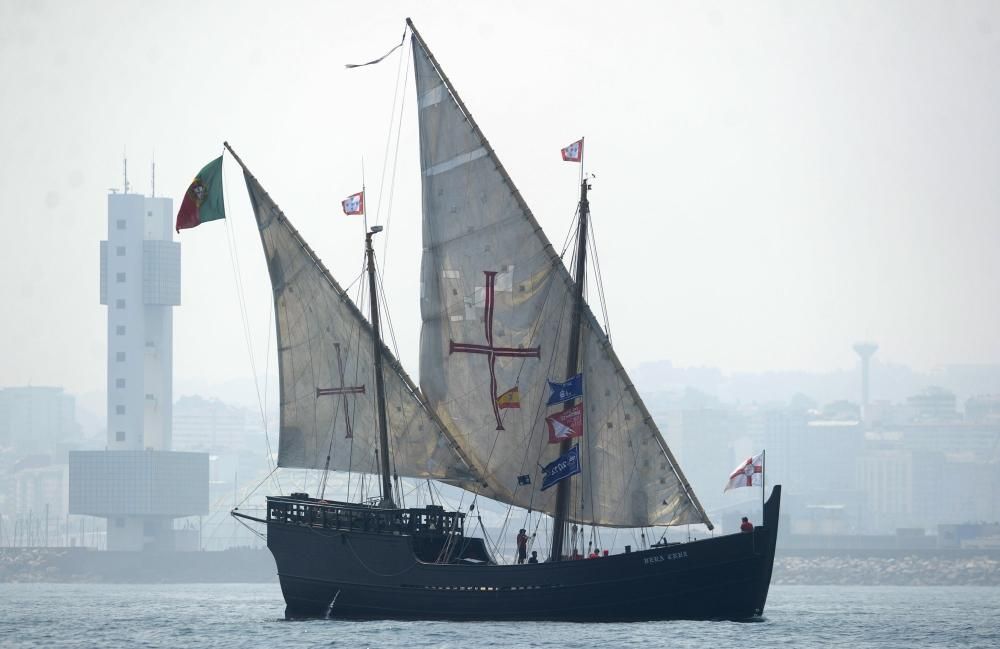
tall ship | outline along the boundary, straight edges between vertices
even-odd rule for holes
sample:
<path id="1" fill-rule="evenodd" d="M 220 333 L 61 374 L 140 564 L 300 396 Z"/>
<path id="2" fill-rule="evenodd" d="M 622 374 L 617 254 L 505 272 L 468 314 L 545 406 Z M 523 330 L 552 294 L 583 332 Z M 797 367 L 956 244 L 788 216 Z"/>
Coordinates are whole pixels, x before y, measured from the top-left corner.
<path id="1" fill-rule="evenodd" d="M 419 387 L 383 342 L 373 240 L 382 228 L 368 228 L 365 240 L 369 310 L 362 312 L 227 143 L 243 171 L 272 283 L 280 385 L 280 436 L 277 466 L 370 476 L 378 486 L 378 497 L 346 502 L 325 499 L 325 477 L 318 493 L 269 496 L 264 516 L 235 510 L 232 515 L 266 524 L 267 542 L 276 564 L 288 618 L 318 617 L 477 620 L 577 620 L 748 619 L 763 615 L 773 565 L 781 489 L 775 485 L 763 508 L 763 521 L 749 533 L 719 535 L 681 543 L 644 543 L 588 560 L 584 530 L 643 529 L 712 524 L 585 299 L 590 184 L 582 172 L 570 270 L 546 236 L 487 139 L 412 22 L 407 20 L 416 83 L 422 189 L 421 339 Z M 538 523 L 518 536 L 519 561 L 531 548 L 538 562 L 502 562 L 484 530 L 476 534 L 478 498 L 489 498 Z M 457 511 L 434 504 L 406 508 L 400 478 L 413 478 L 456 486 L 468 496 Z M 564 152 L 564 158 L 582 154 L 582 140 Z"/>

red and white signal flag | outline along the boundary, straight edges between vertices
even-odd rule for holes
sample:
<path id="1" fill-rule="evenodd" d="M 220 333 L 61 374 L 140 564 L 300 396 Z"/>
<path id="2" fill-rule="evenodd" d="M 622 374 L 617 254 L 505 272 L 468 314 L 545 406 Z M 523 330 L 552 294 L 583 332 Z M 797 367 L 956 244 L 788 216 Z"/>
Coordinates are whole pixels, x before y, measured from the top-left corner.
<path id="1" fill-rule="evenodd" d="M 562 157 L 563 161 L 578 162 L 582 162 L 584 141 L 582 137 L 581 139 L 569 145 L 561 150 Z"/>
<path id="2" fill-rule="evenodd" d="M 364 191 L 352 195 L 343 200 L 342 203 L 343 210 L 346 215 L 362 215 L 365 213 L 364 196 Z"/>
<path id="3" fill-rule="evenodd" d="M 724 491 L 740 487 L 763 486 L 764 452 L 749 458 L 739 465 L 731 474 L 727 485 Z"/>
<path id="4" fill-rule="evenodd" d="M 581 401 L 574 406 L 546 417 L 550 444 L 560 442 L 577 437 L 582 437 L 584 433 L 583 424 L 583 402 Z"/>

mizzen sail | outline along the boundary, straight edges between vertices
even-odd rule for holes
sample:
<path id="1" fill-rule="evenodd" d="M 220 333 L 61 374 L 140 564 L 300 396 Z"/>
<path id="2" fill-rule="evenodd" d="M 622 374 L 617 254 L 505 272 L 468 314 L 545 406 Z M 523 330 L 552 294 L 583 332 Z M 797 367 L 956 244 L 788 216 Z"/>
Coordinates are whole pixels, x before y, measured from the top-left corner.
<path id="1" fill-rule="evenodd" d="M 573 281 L 496 156 L 419 36 L 414 32 L 413 45 L 419 121 L 423 205 L 422 320 L 420 382 L 426 398 L 487 486 L 479 492 L 507 503 L 551 514 L 555 509 L 554 490 L 542 491 L 542 468 L 558 456 L 558 445 L 550 445 L 545 417 L 555 411 L 547 407 L 547 379 L 564 380 L 573 310 Z M 584 377 L 584 434 L 579 440 L 581 473 L 572 479 L 570 521 L 608 526 L 632 527 L 710 522 L 592 313 L 585 309 L 579 353 Z M 517 387 L 518 407 L 506 407 L 501 398 Z"/>
<path id="2" fill-rule="evenodd" d="M 275 309 L 280 385 L 280 435 L 278 465 L 284 467 L 374 472 L 378 433 L 375 422 L 373 366 L 374 357 L 372 327 L 250 172 L 243 166 L 244 175 L 259 230 L 272 285 Z M 423 402 L 419 391 L 387 348 L 383 347 L 389 439 L 392 462 L 399 476 L 442 479 L 462 485 L 474 483 L 473 474 L 450 437 Z"/>

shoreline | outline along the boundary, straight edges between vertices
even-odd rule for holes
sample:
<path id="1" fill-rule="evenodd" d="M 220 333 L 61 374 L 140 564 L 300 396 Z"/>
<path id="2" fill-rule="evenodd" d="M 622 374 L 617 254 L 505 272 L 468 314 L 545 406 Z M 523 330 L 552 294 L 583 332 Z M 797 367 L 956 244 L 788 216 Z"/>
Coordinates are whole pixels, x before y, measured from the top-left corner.
<path id="1" fill-rule="evenodd" d="M 0 548 L 0 583 L 260 583 L 277 582 L 273 559 L 267 549 L 237 548 L 221 551 L 169 552 L 152 553 L 101 552 L 84 548 Z M 961 550 L 862 551 L 800 550 L 782 552 L 779 547 L 772 576 L 772 585 L 914 586 L 977 586 L 1000 587 L 1000 553 L 995 551 Z"/>
<path id="2" fill-rule="evenodd" d="M 771 584 L 789 585 L 914 586 L 1000 586 L 1000 559 L 988 554 L 972 554 L 968 556 L 934 556 L 927 553 L 911 554 L 902 552 L 895 556 L 842 556 L 828 555 L 806 556 L 776 556 Z"/>

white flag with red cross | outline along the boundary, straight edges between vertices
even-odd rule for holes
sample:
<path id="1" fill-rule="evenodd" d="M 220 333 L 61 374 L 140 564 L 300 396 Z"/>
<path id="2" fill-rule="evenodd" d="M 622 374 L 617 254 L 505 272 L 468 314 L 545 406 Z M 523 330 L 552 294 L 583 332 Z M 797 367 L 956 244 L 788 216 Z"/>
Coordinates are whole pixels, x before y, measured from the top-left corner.
<path id="1" fill-rule="evenodd" d="M 342 203 L 343 210 L 346 215 L 363 215 L 365 210 L 364 203 L 364 191 L 352 195 L 343 200 Z"/>
<path id="2" fill-rule="evenodd" d="M 562 158 L 563 161 L 582 162 L 584 140 L 583 138 L 569 145 L 561 150 Z"/>
<path id="3" fill-rule="evenodd" d="M 731 474 L 727 485 L 724 492 L 735 488 L 757 486 L 763 486 L 764 452 L 749 458 L 739 465 Z"/>

